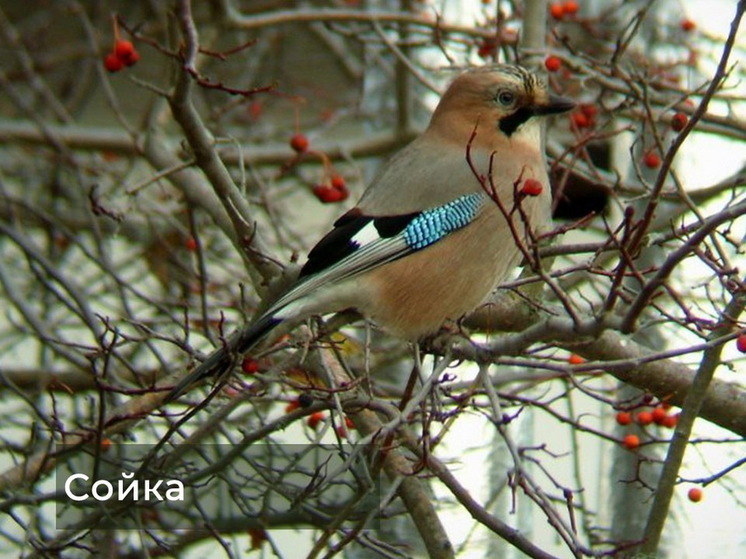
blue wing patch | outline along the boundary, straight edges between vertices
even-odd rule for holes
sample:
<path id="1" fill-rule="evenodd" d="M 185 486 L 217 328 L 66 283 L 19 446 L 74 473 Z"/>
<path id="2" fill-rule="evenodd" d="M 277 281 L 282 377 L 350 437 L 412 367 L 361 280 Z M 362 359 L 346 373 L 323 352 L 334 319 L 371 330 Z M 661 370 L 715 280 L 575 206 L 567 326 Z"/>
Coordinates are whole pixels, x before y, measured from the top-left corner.
<path id="1" fill-rule="evenodd" d="M 301 270 L 297 283 L 267 311 L 268 316 L 276 312 L 279 317 L 283 309 L 302 299 L 320 287 L 351 278 L 413 253 L 437 242 L 453 232 L 469 224 L 477 215 L 488 197 L 483 193 L 472 193 L 458 198 L 444 205 L 421 212 L 388 217 L 377 217 L 365 216 L 357 209 L 352 210 L 336 221 L 334 229 L 329 233 L 311 250 L 307 261 Z"/>
<path id="2" fill-rule="evenodd" d="M 403 232 L 404 239 L 408 247 L 414 251 L 424 248 L 440 240 L 449 234 L 469 224 L 475 217 L 480 208 L 484 198 L 483 194 L 475 193 L 462 196 L 447 204 L 423 212 L 416 216 L 406 227 Z"/>

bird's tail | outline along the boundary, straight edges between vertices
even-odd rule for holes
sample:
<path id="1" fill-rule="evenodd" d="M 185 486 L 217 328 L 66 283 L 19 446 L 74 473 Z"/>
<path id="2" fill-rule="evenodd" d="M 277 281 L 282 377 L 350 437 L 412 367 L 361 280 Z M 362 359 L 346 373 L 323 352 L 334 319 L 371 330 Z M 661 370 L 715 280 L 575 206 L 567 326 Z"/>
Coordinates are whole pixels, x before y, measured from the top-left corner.
<path id="1" fill-rule="evenodd" d="M 204 362 L 197 366 L 175 385 L 165 398 L 164 403 L 170 402 L 176 399 L 195 383 L 210 377 L 219 378 L 228 372 L 236 361 L 237 356 L 249 350 L 265 337 L 269 332 L 280 324 L 283 320 L 272 315 L 264 315 L 257 321 L 233 333 L 221 347 L 212 352 Z"/>

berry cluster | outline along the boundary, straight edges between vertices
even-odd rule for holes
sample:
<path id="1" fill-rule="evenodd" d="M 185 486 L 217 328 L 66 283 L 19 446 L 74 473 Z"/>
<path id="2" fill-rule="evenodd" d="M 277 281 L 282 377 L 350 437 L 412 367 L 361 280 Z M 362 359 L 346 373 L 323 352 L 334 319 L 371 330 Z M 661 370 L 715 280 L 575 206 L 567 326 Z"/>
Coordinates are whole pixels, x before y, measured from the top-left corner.
<path id="1" fill-rule="evenodd" d="M 114 43 L 112 51 L 105 56 L 104 63 L 106 70 L 113 73 L 121 70 L 125 67 L 130 67 L 137 63 L 140 59 L 140 55 L 135 48 L 131 41 L 120 39 L 116 39 Z"/>
<path id="2" fill-rule="evenodd" d="M 349 191 L 347 188 L 345 180 L 341 175 L 333 174 L 328 181 L 313 187 L 313 192 L 320 201 L 324 203 L 334 203 L 343 201 L 349 197 Z"/>
<path id="3" fill-rule="evenodd" d="M 317 153 L 321 158 L 326 170 L 324 181 L 312 187 L 313 194 L 323 203 L 336 203 L 346 200 L 349 196 L 349 192 L 344 177 L 330 171 L 331 165 L 326 155 L 322 153 Z M 297 153 L 296 160 L 304 154 L 309 153 L 310 142 L 304 134 L 297 132 L 289 140 L 290 147 Z"/>
<path id="4" fill-rule="evenodd" d="M 585 103 L 578 105 L 578 110 L 569 115 L 574 126 L 579 129 L 590 128 L 594 127 L 596 123 L 596 118 L 598 113 L 598 109 L 594 104 Z"/>
<path id="5" fill-rule="evenodd" d="M 572 0 L 568 0 L 561 3 L 553 3 L 549 5 L 549 14 L 556 20 L 561 20 L 568 16 L 572 17 L 576 15 L 580 8 L 579 3 Z"/>
<path id="6" fill-rule="evenodd" d="M 616 423 L 622 426 L 627 426 L 635 423 L 641 427 L 645 427 L 652 424 L 671 429 L 675 428 L 678 422 L 679 414 L 670 413 L 671 405 L 667 403 L 662 402 L 654 406 L 649 406 L 652 401 L 648 396 L 644 401 L 651 400 L 643 404 L 643 409 L 635 414 L 630 411 L 623 410 L 616 413 Z M 622 440 L 623 446 L 630 450 L 637 449 L 641 443 L 640 438 L 634 434 L 627 434 Z"/>

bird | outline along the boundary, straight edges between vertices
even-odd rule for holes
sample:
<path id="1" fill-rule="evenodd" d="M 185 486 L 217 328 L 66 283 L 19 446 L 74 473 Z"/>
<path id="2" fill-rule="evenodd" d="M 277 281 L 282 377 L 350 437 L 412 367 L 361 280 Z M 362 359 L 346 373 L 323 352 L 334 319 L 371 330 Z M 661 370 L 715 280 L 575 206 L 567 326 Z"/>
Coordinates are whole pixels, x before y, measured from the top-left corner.
<path id="1" fill-rule="evenodd" d="M 329 232 L 312 248 L 294 283 L 252 323 L 240 328 L 217 350 L 173 387 L 164 400 L 171 402 L 203 378 L 226 374 L 239 356 L 267 338 L 282 324 L 295 326 L 311 316 L 353 309 L 394 335 L 414 342 L 438 331 L 448 320 L 457 320 L 479 306 L 522 261 L 521 243 L 530 244 L 529 232 L 539 233 L 551 228 L 551 194 L 542 140 L 542 117 L 567 112 L 575 106 L 571 100 L 551 94 L 539 74 L 519 65 L 495 64 L 465 70 L 453 80 L 440 99 L 424 132 L 391 158 L 375 176 L 355 206 L 340 217 Z M 531 181 L 531 196 L 521 194 L 521 186 Z"/>

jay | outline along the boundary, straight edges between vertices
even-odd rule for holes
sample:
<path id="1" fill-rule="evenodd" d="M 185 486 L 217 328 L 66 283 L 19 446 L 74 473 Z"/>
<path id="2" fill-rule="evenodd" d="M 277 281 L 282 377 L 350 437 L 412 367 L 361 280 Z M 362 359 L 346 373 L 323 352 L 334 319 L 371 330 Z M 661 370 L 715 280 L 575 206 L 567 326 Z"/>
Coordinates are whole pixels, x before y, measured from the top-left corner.
<path id="1" fill-rule="evenodd" d="M 226 373 L 236 361 L 235 356 L 251 349 L 282 323 L 296 324 L 312 315 L 355 309 L 395 335 L 414 341 L 437 331 L 447 319 L 455 320 L 478 307 L 521 261 L 520 243 L 528 243 L 529 230 L 538 233 L 551 225 L 551 194 L 541 136 L 541 117 L 572 110 L 573 102 L 550 94 L 540 78 L 525 68 L 512 65 L 494 65 L 467 70 L 455 79 L 444 93 L 425 132 L 393 157 L 371 182 L 356 206 L 337 220 L 332 230 L 313 247 L 295 283 L 251 324 L 235 332 L 227 343 L 174 387 L 165 400 L 171 401 L 199 379 Z M 520 188 L 531 180 L 531 196 L 522 195 Z"/>

